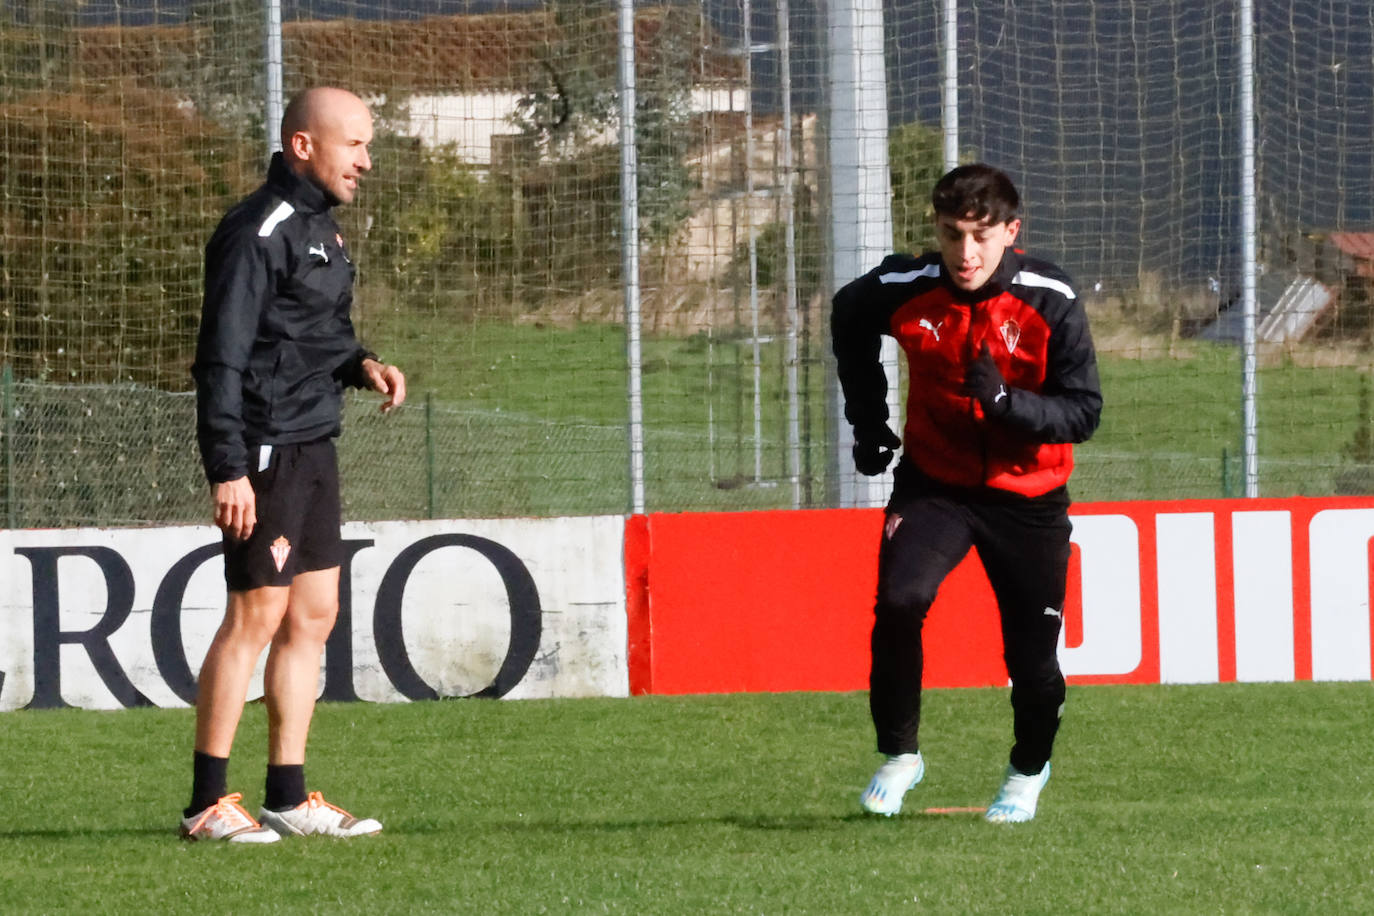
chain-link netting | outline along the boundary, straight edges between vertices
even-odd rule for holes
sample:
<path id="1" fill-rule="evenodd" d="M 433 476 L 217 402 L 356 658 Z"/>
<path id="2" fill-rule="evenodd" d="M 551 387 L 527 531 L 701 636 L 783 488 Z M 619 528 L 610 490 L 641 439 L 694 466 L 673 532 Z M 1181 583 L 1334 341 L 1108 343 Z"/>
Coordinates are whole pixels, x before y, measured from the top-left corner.
<path id="1" fill-rule="evenodd" d="M 291 0 L 280 5 L 285 95 L 321 82 L 346 86 L 366 98 L 378 119 L 373 168 L 354 204 L 337 211 L 360 271 L 354 318 L 366 343 L 408 373 L 411 402 L 385 418 L 368 395 L 350 396 L 341 446 L 347 510 L 352 519 L 624 512 L 630 495 L 616 6 L 605 1 Z M 18 526 L 205 521 L 206 494 L 195 450 L 189 369 L 199 317 L 203 243 L 226 208 L 263 178 L 268 17 L 264 0 L 2 0 L 0 11 L 0 361 L 5 367 L 0 522 Z M 1070 270 L 1094 320 L 1107 403 L 1102 430 L 1079 451 L 1074 496 L 1093 500 L 1238 495 L 1242 489 L 1237 5 L 1119 0 L 962 0 L 958 28 L 960 156 L 1004 166 L 1020 184 L 1028 208 L 1023 243 Z M 826 4 L 706 0 L 636 8 L 634 19 L 646 493 L 652 511 L 826 505 L 833 495 L 835 402 L 824 359 L 832 241 L 828 202 L 833 35 Z M 1255 0 L 1260 276 L 1259 469 L 1263 495 L 1370 492 L 1374 249 L 1374 21 L 1367 2 Z M 927 192 L 941 170 L 941 3 L 901 0 L 884 5 L 886 96 L 894 248 L 925 248 L 931 241 Z"/>

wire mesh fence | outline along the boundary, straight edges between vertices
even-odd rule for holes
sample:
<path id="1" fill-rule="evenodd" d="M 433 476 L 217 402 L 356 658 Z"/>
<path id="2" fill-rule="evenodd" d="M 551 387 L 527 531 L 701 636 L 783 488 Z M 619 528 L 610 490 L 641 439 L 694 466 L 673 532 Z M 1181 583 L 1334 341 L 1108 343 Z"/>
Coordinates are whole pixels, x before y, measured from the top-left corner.
<path id="1" fill-rule="evenodd" d="M 281 4 L 285 91 L 336 83 L 364 95 L 377 118 L 374 164 L 356 203 L 337 212 L 360 271 L 354 318 L 367 345 L 407 371 L 413 400 L 385 418 L 366 395 L 350 396 L 341 447 L 347 511 L 353 519 L 625 512 L 629 491 L 615 6 L 603 0 L 290 0 Z M 207 498 L 194 446 L 189 367 L 199 318 L 202 246 L 224 210 L 261 180 L 265 158 L 264 0 L 2 0 L 0 11 L 0 355 L 5 372 L 0 520 L 12 526 L 204 522 Z M 958 31 L 960 156 L 1006 167 L 1028 205 L 1023 242 L 1074 275 L 1095 327 L 1107 403 L 1102 429 L 1079 451 L 1074 496 L 1094 500 L 1239 495 L 1241 432 L 1238 290 L 1237 5 L 1119 0 L 961 0 Z M 635 9 L 647 507 L 659 511 L 831 505 L 834 497 L 836 418 L 825 331 L 835 227 L 830 221 L 831 4 L 698 0 Z M 1260 476 L 1263 496 L 1371 492 L 1370 385 L 1374 336 L 1374 12 L 1354 0 L 1256 0 L 1261 265 Z M 931 244 L 927 192 L 941 169 L 939 3 L 902 0 L 884 4 L 887 138 L 894 250 Z"/>

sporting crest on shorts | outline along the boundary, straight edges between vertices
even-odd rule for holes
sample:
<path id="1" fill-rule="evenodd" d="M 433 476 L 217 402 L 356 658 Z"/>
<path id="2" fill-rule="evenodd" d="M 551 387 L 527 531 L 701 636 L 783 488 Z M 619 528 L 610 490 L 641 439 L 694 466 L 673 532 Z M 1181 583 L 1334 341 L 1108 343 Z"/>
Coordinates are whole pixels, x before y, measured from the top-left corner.
<path id="1" fill-rule="evenodd" d="M 1013 319 L 1008 318 L 1001 326 L 1000 331 L 1009 354 L 1015 351 L 1021 333 L 1021 329 L 1018 323 Z"/>
<path id="2" fill-rule="evenodd" d="M 284 535 L 278 537 L 270 546 L 270 551 L 273 558 L 276 569 L 280 573 L 283 569 L 292 547 Z"/>

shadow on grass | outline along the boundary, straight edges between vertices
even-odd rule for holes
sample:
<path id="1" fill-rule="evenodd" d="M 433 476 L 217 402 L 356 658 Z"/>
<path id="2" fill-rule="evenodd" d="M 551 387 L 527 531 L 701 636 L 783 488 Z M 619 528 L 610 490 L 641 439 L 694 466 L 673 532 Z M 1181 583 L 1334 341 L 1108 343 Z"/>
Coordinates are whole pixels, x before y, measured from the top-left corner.
<path id="1" fill-rule="evenodd" d="M 482 826 L 495 831 L 517 831 L 553 834 L 612 834 L 647 830 L 701 827 L 725 827 L 764 832 L 818 832 L 849 829 L 858 824 L 882 825 L 918 821 L 943 820 L 982 820 L 983 808 L 913 810 L 890 817 L 877 816 L 858 811 L 832 816 L 816 814 L 773 815 L 765 814 L 740 814 L 606 820 L 546 820 L 527 818 L 487 822 Z M 453 825 L 429 823 L 401 825 L 394 833 L 440 833 L 454 830 Z"/>
<path id="2" fill-rule="evenodd" d="M 412 821 L 391 824 L 382 832 L 384 837 L 438 835 L 456 833 L 469 833 L 475 828 L 501 832 L 518 831 L 553 834 L 613 834 L 646 830 L 699 827 L 729 827 L 753 831 L 812 832 L 845 829 L 857 824 L 897 824 L 907 821 L 944 819 L 955 820 L 980 820 L 985 809 L 979 807 L 911 809 L 890 818 L 856 811 L 834 816 L 818 814 L 773 815 L 765 814 L 738 814 L 608 820 L 546 820 L 529 818 L 461 824 L 433 821 Z M 159 837 L 186 843 L 173 826 L 107 828 L 75 827 L 0 830 L 0 842 L 11 840 L 75 840 L 85 838 L 126 838 Z"/>
<path id="3" fill-rule="evenodd" d="M 162 826 L 153 827 L 129 827 L 107 828 L 75 827 L 62 829 L 46 828 L 0 830 L 0 842 L 8 840 L 26 840 L 43 839 L 54 840 L 92 838 L 130 838 L 162 836 L 173 840 L 182 841 L 175 827 Z"/>

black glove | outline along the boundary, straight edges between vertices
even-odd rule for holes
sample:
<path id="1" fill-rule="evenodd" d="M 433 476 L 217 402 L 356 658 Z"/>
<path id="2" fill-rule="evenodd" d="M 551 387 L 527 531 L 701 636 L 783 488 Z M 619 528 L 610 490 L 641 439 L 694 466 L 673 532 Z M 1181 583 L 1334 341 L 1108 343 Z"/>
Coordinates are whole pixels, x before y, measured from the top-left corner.
<path id="1" fill-rule="evenodd" d="M 979 356 L 967 367 L 963 389 L 965 394 L 978 400 L 982 406 L 986 417 L 1000 417 L 1008 411 L 1011 405 L 1010 392 L 1000 371 L 997 367 L 990 352 L 989 344 L 984 340 Z"/>
<path id="2" fill-rule="evenodd" d="M 897 435 L 884 423 L 862 429 L 855 428 L 855 440 L 853 448 L 853 456 L 856 469 L 865 476 L 875 476 L 881 474 L 893 460 L 894 450 L 901 447 L 902 443 Z"/>

